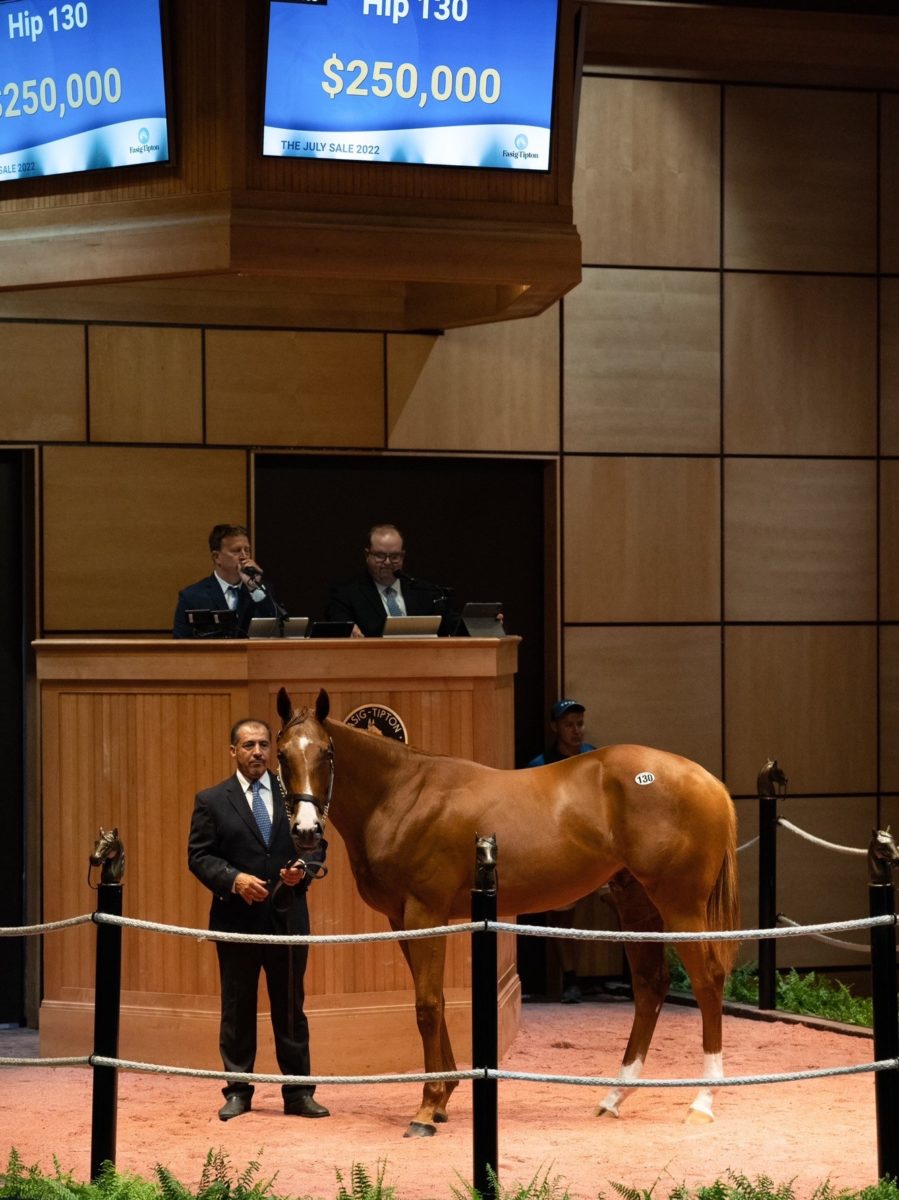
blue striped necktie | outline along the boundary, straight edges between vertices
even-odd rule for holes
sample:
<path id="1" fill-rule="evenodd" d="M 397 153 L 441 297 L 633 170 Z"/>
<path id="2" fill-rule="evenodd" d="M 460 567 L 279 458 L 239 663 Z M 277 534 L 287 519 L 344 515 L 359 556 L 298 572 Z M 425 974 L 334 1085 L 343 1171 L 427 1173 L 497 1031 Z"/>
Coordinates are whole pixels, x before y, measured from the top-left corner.
<path id="1" fill-rule="evenodd" d="M 387 587 L 384 591 L 384 595 L 389 615 L 396 616 L 402 616 L 403 614 L 397 601 L 395 589 L 392 587 Z"/>
<path id="2" fill-rule="evenodd" d="M 262 786 L 260 780 L 253 780 L 251 784 L 252 798 L 252 810 L 259 829 L 266 846 L 270 845 L 272 827 L 272 823 L 261 793 Z"/>

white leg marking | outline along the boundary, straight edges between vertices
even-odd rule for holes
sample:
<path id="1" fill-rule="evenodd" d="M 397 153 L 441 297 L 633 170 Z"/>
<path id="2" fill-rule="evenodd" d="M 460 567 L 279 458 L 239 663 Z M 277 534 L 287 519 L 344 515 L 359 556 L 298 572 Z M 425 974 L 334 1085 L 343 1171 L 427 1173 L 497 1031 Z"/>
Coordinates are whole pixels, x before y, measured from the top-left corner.
<path id="1" fill-rule="evenodd" d="M 713 1101 L 714 1091 L 711 1087 L 700 1090 L 690 1107 L 689 1113 L 695 1113 L 700 1120 L 711 1121 L 715 1119 L 713 1109 Z M 721 1080 L 724 1076 L 722 1053 L 704 1055 L 704 1078 L 711 1080 Z"/>
<path id="2" fill-rule="evenodd" d="M 625 1087 L 615 1087 L 608 1092 L 601 1102 L 597 1111 L 597 1115 L 609 1114 L 616 1117 L 620 1117 L 619 1107 L 622 1102 L 634 1089 Z M 623 1065 L 618 1073 L 618 1079 L 623 1082 L 638 1079 L 642 1073 L 643 1061 L 639 1056 L 631 1064 Z"/>

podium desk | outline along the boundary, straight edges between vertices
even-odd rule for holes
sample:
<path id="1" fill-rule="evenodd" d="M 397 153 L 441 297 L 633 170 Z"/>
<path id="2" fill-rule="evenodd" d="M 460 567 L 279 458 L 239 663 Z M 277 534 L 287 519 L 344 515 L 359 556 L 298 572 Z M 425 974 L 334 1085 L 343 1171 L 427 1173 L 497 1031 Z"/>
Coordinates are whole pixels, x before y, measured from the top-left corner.
<path id="1" fill-rule="evenodd" d="M 513 767 L 513 686 L 519 638 L 190 641 L 163 639 L 45 639 L 35 642 L 40 707 L 44 922 L 94 912 L 97 896 L 88 888 L 88 859 L 100 827 L 117 826 L 126 851 L 122 914 L 130 918 L 206 930 L 210 895 L 187 869 L 186 844 L 195 793 L 232 773 L 227 741 L 234 721 L 259 715 L 277 730 L 276 695 L 283 684 L 295 706 L 313 705 L 321 687 L 329 691 L 332 718 L 340 720 L 362 704 L 386 705 L 402 717 L 411 745 L 500 767 Z M 320 1074 L 422 1070 L 411 980 L 397 942 L 310 947 L 306 984 L 313 1071 Z M 214 943 L 183 936 L 124 928 L 119 1057 L 171 1065 L 218 1069 L 218 974 Z M 40 1016 L 41 1056 L 81 1055 L 92 1052 L 96 928 L 86 925 L 47 934 L 44 939 L 44 985 Z M 341 838 L 329 823 L 329 875 L 310 887 L 309 906 L 313 934 L 386 931 L 388 922 L 359 899 Z M 470 954 L 468 934 L 447 939 L 446 1016 L 459 1063 L 470 1062 Z M 502 936 L 499 949 L 500 1047 L 509 1045 L 518 1027 L 520 999 L 513 936 Z M 276 1071 L 265 988 L 261 983 L 257 1071 Z"/>

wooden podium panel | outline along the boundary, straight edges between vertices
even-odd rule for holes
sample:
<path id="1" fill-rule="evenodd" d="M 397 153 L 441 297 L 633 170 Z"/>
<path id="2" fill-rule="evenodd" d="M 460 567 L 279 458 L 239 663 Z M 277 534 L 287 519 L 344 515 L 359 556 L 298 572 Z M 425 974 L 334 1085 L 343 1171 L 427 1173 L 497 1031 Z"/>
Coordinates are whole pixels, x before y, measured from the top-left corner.
<path id="1" fill-rule="evenodd" d="M 313 704 L 321 686 L 327 687 L 335 720 L 365 703 L 382 703 L 401 715 L 411 745 L 504 768 L 513 766 L 513 688 L 518 638 L 495 639 L 355 640 L 193 642 L 156 639 L 50 639 L 35 642 L 40 693 L 44 921 L 52 921 L 95 911 L 96 897 L 88 886 L 88 857 L 100 827 L 117 826 L 127 852 L 122 913 L 128 917 L 205 931 L 210 893 L 187 871 L 187 837 L 195 793 L 232 773 L 227 737 L 235 720 L 259 715 L 277 729 L 276 694 L 285 685 L 295 705 Z M 411 979 L 396 942 L 312 947 L 305 979 L 314 1072 L 321 1074 L 421 1070 Z M 172 1065 L 218 1069 L 218 975 L 214 944 L 204 939 L 124 929 L 120 1057 Z M 87 1054 L 92 1050 L 95 928 L 88 925 L 47 934 L 44 940 L 44 992 L 40 1016 L 41 1054 L 46 1056 Z M 329 875 L 309 890 L 312 933 L 356 933 L 387 930 L 387 921 L 365 905 L 356 892 L 342 839 L 329 824 Z M 459 1062 L 470 1062 L 470 951 L 468 934 L 448 939 L 446 983 L 447 1019 Z M 520 1002 L 513 936 L 500 938 L 501 1048 L 509 1045 L 517 1032 Z M 258 1071 L 276 1071 L 264 985 L 261 989 Z"/>

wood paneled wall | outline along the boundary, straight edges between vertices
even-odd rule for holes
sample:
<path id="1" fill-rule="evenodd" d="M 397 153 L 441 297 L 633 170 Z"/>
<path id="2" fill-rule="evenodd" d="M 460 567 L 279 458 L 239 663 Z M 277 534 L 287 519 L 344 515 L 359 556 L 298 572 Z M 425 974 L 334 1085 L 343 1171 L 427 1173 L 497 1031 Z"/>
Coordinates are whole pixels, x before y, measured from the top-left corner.
<path id="1" fill-rule="evenodd" d="M 753 829 L 756 773 L 768 756 L 778 757 L 817 832 L 858 846 L 899 811 L 899 635 L 899 95 L 882 92 L 602 76 L 582 80 L 574 213 L 584 248 L 584 281 L 558 308 L 535 320 L 452 331 L 444 336 L 68 324 L 0 323 L 0 350 L 16 363 L 0 411 L 0 441 L 41 444 L 43 632 L 166 630 L 177 587 L 207 570 L 206 533 L 213 520 L 252 518 L 252 454 L 255 447 L 351 449 L 369 453 L 541 454 L 557 461 L 562 499 L 559 542 L 560 688 L 586 702 L 589 739 L 648 742 L 688 754 L 722 775 L 740 798 L 741 838 Z M 790 942 L 794 962 L 821 961 L 821 949 Z M 805 886 L 797 870 L 781 903 L 786 912 Z"/>

